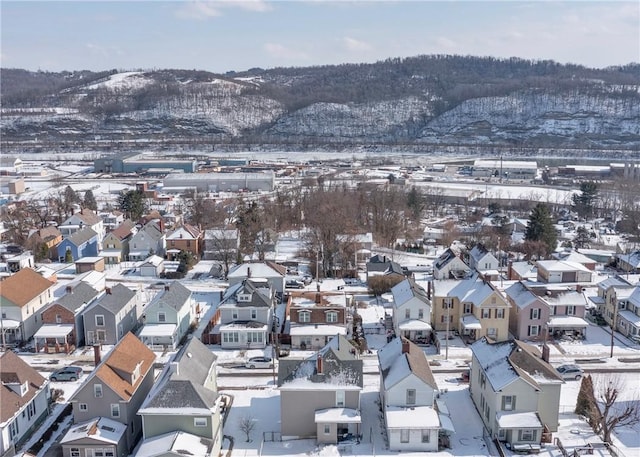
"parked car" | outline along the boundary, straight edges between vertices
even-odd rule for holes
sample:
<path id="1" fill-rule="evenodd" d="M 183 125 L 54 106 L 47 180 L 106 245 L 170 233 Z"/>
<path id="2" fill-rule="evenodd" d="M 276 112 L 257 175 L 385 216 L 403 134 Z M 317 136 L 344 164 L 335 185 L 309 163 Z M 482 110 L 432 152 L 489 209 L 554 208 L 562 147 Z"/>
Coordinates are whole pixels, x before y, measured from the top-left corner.
<path id="1" fill-rule="evenodd" d="M 77 381 L 81 377 L 82 373 L 82 368 L 77 366 L 69 366 L 62 368 L 55 371 L 50 375 L 50 380 L 55 382 L 60 381 Z"/>
<path id="2" fill-rule="evenodd" d="M 295 289 L 302 289 L 306 286 L 305 285 L 302 281 L 296 280 L 290 280 L 286 281 L 285 286 L 286 288 Z"/>
<path id="3" fill-rule="evenodd" d="M 569 365 L 564 365 L 557 367 L 557 371 L 561 374 L 562 378 L 566 380 L 578 380 L 582 378 L 584 374 L 584 370 L 580 367 L 576 365 L 572 364 L 567 364 Z"/>
<path id="4" fill-rule="evenodd" d="M 261 368 L 274 368 L 274 362 L 272 358 L 266 357 L 252 357 L 246 362 L 245 367 L 250 369 Z"/>

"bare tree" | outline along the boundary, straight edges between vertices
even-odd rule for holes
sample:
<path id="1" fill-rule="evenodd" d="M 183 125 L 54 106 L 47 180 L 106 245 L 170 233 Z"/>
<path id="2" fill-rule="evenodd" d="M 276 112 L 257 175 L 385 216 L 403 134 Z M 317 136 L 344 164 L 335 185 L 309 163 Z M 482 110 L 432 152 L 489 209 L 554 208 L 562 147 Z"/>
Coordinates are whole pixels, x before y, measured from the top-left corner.
<path id="1" fill-rule="evenodd" d="M 640 423 L 640 398 L 635 391 L 631 389 L 633 393 L 630 399 L 622 400 L 619 398 L 621 393 L 629 390 L 625 388 L 624 382 L 620 376 L 610 375 L 596 379 L 595 385 L 593 389 L 593 399 L 586 402 L 587 406 L 585 409 L 589 422 L 593 427 L 595 432 L 602 435 L 603 440 L 607 443 L 611 443 L 612 434 L 617 428 L 622 427 L 633 426 Z"/>
<path id="2" fill-rule="evenodd" d="M 249 415 L 242 417 L 239 421 L 239 427 L 241 431 L 245 433 L 246 437 L 246 442 L 251 442 L 251 433 L 254 429 L 256 425 L 255 419 Z"/>

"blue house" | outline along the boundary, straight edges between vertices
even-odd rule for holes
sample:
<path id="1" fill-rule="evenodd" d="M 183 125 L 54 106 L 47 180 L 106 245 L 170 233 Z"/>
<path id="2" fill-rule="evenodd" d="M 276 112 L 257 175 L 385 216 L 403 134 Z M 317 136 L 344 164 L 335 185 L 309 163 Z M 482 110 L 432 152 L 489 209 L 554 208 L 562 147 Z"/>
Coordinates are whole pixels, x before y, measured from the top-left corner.
<path id="1" fill-rule="evenodd" d="M 94 230 L 89 227 L 85 227 L 66 238 L 57 246 L 57 251 L 60 261 L 64 261 L 66 256 L 67 251 L 71 251 L 72 262 L 84 257 L 94 257 L 98 255 L 98 235 Z"/>

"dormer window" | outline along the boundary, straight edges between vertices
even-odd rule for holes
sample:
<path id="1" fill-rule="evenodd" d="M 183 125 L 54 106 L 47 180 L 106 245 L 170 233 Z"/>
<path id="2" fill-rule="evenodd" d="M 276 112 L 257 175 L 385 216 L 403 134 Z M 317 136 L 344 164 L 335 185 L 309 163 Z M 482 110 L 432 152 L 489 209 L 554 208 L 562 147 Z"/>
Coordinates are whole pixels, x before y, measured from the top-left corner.
<path id="1" fill-rule="evenodd" d="M 309 323 L 311 320 L 311 312 L 307 311 L 300 311 L 299 314 L 299 319 L 298 319 L 300 323 Z"/>
<path id="2" fill-rule="evenodd" d="M 335 311 L 330 311 L 326 312 L 326 322 L 330 323 L 334 323 L 338 322 L 338 313 Z"/>
<path id="3" fill-rule="evenodd" d="M 237 295 L 237 301 L 240 302 L 251 302 L 252 295 L 247 293 L 240 293 L 238 294 Z"/>

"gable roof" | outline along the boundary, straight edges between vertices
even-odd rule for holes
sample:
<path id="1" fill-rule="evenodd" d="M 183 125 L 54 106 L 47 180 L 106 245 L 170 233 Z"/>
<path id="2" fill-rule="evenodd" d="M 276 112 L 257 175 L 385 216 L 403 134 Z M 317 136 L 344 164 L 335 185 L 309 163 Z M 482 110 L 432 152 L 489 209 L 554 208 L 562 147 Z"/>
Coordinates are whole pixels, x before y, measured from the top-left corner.
<path id="1" fill-rule="evenodd" d="M 201 232 L 198 228 L 188 224 L 184 224 L 175 230 L 166 236 L 167 240 L 189 239 L 194 240 L 200 237 Z"/>
<path id="2" fill-rule="evenodd" d="M 485 336 L 471 345 L 472 352 L 495 392 L 499 391 L 521 377 L 530 384 L 536 391 L 540 389 L 540 382 L 562 382 L 562 378 L 551 365 L 543 360 L 540 353 L 535 347 L 517 340 L 514 340 L 492 343 Z"/>
<path id="3" fill-rule="evenodd" d="M 135 223 L 129 219 L 127 219 L 121 223 L 118 227 L 111 231 L 107 236 L 110 235 L 116 238 L 121 241 L 132 235 L 132 231 L 135 226 Z"/>
<path id="4" fill-rule="evenodd" d="M 497 297 L 502 298 L 501 294 L 488 282 L 481 279 L 476 275 L 468 279 L 460 280 L 458 284 L 449 291 L 448 296 L 451 297 L 456 297 L 461 303 L 466 302 L 470 302 L 474 304 L 474 306 L 479 306 L 490 296 L 495 292 Z"/>
<path id="5" fill-rule="evenodd" d="M 230 270 L 226 277 L 231 278 L 267 277 L 265 278 L 283 276 L 286 274 L 286 268 L 282 266 L 284 273 L 278 265 L 271 262 L 256 262 L 254 263 L 245 263 L 238 265 Z"/>
<path id="6" fill-rule="evenodd" d="M 539 300 L 538 299 L 540 298 L 521 282 L 517 282 L 512 285 L 505 290 L 505 293 L 511 300 L 519 309 L 523 309 Z"/>
<path id="7" fill-rule="evenodd" d="M 164 290 L 157 294 L 147 306 L 154 305 L 161 302 L 177 311 L 181 309 L 191 296 L 192 292 L 179 281 L 175 281 L 166 286 Z"/>
<path id="8" fill-rule="evenodd" d="M 20 307 L 22 307 L 51 287 L 53 283 L 42 276 L 31 268 L 23 268 L 13 275 L 4 280 L 0 284 L 0 296 Z"/>
<path id="9" fill-rule="evenodd" d="M 419 347 L 404 337 L 396 337 L 378 351 L 378 358 L 382 375 L 385 390 L 387 390 L 408 376 L 412 374 L 437 391 L 438 387 L 425 354 Z"/>
<path id="10" fill-rule="evenodd" d="M 93 238 L 97 237 L 97 233 L 90 227 L 85 227 L 75 232 L 65 239 L 76 246 L 79 246 Z"/>
<path id="11" fill-rule="evenodd" d="M 6 350 L 0 357 L 0 422 L 4 423 L 11 418 L 22 408 L 34 398 L 38 390 L 45 386 L 47 382 L 37 371 L 20 358 L 17 354 L 10 350 Z M 23 397 L 10 388 L 10 384 L 22 385 L 26 383 L 29 389 Z"/>
<path id="12" fill-rule="evenodd" d="M 207 456 L 212 455 L 214 444 L 213 440 L 205 438 L 181 431 L 176 431 L 144 439 L 139 446 L 135 456 L 156 457 L 181 456 L 185 455 L 194 456 Z"/>
<path id="13" fill-rule="evenodd" d="M 97 417 L 85 422 L 73 425 L 62 438 L 61 443 L 66 445 L 75 441 L 89 438 L 99 442 L 111 444 L 117 444 L 123 437 L 127 430 L 127 425 L 105 417 Z"/>
<path id="14" fill-rule="evenodd" d="M 394 299 L 394 305 L 398 307 L 403 305 L 414 297 L 417 298 L 429 306 L 431 306 L 431 301 L 428 297 L 427 292 L 419 285 L 416 282 L 413 278 L 407 278 L 391 288 L 391 292 Z"/>
<path id="15" fill-rule="evenodd" d="M 92 226 L 102 221 L 102 219 L 95 212 L 88 208 L 83 208 L 82 210 L 72 215 L 64 221 L 61 226 L 70 225 L 70 221 L 74 218 L 80 219 L 84 224 Z"/>
<path id="16" fill-rule="evenodd" d="M 85 282 L 80 282 L 78 285 L 64 295 L 58 300 L 53 302 L 54 304 L 58 304 L 63 307 L 73 312 L 74 312 L 85 304 L 88 304 L 99 295 L 99 292 Z"/>
<path id="17" fill-rule="evenodd" d="M 225 292 L 220 306 L 254 307 L 269 308 L 273 305 L 271 297 L 272 290 L 269 284 L 265 280 L 261 281 L 246 278 L 242 282 L 228 288 Z M 246 301 L 238 301 L 238 294 L 250 295 L 250 300 Z"/>
<path id="18" fill-rule="evenodd" d="M 92 306 L 101 306 L 112 313 L 115 314 L 134 298 L 137 292 L 119 283 L 112 288 L 108 288 L 106 293 L 99 298 Z"/>
<path id="19" fill-rule="evenodd" d="M 123 337 L 90 376 L 98 378 L 113 390 L 123 401 L 129 401 L 149 371 L 153 368 L 153 364 L 155 360 L 155 354 L 130 331 Z M 139 371 L 140 375 L 133 384 L 119 375 L 118 371 L 129 374 L 133 372 L 138 365 L 140 365 Z"/>

